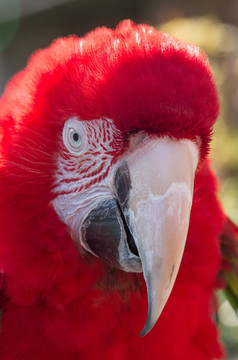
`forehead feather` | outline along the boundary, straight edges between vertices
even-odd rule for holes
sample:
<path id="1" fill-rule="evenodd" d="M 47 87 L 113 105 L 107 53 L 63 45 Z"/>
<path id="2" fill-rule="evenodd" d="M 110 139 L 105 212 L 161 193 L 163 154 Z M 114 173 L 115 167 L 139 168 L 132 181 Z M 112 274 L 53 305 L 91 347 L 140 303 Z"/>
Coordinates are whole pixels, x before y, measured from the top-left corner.
<path id="1" fill-rule="evenodd" d="M 205 54 L 193 45 L 189 45 L 166 34 L 159 32 L 147 25 L 135 25 L 129 21 L 124 21 L 114 30 L 103 28 L 98 28 L 80 39 L 75 36 L 56 40 L 49 48 L 36 52 L 31 58 L 25 70 L 16 75 L 7 87 L 0 104 L 0 119 L 5 116 L 14 118 L 15 124 L 19 126 L 33 121 L 37 124 L 38 118 L 42 123 L 42 113 L 46 122 L 54 122 L 59 123 L 69 117 L 76 115 L 85 120 L 99 118 L 103 116 L 112 118 L 120 129 L 127 131 L 136 128 L 145 128 L 163 132 L 167 132 L 171 127 L 175 131 L 181 131 L 185 128 L 192 133 L 203 132 L 209 132 L 216 118 L 219 106 L 212 73 Z"/>

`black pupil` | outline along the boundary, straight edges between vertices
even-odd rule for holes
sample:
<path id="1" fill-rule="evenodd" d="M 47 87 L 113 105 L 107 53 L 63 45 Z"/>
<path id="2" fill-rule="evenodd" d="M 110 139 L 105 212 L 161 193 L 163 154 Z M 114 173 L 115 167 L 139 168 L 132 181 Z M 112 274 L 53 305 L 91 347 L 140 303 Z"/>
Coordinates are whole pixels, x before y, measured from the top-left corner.
<path id="1" fill-rule="evenodd" d="M 76 143 L 79 139 L 79 134 L 75 132 L 73 135 L 73 139 Z"/>

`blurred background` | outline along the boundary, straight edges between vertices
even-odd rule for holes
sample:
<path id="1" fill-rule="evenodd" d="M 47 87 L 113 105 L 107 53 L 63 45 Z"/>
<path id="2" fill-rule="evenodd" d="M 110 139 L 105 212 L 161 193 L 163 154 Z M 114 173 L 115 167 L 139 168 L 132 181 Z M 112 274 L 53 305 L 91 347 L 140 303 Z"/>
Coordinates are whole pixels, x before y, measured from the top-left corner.
<path id="1" fill-rule="evenodd" d="M 97 26 L 105 25 L 113 28 L 121 19 L 130 18 L 136 22 L 144 22 L 152 25 L 177 37 L 198 45 L 206 51 L 214 70 L 219 90 L 221 102 L 221 112 L 216 126 L 212 150 L 213 165 L 219 176 L 221 183 L 220 197 L 227 213 L 238 225 L 238 0 L 232 0 L 140 0 L 0 0 L 0 94 L 2 93 L 9 78 L 15 73 L 24 67 L 30 54 L 36 49 L 48 46 L 54 38 L 74 34 L 81 36 Z M 223 294 L 219 291 L 218 296 L 220 304 L 218 316 L 222 337 L 227 349 L 227 360 L 238 360 L 238 318 Z"/>

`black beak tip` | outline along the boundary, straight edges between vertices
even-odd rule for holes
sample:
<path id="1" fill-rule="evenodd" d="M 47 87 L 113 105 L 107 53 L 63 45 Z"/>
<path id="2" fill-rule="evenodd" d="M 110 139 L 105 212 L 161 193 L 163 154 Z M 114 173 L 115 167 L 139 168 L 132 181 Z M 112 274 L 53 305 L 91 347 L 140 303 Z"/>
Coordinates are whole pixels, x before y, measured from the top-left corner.
<path id="1" fill-rule="evenodd" d="M 143 337 L 148 334 L 148 333 L 153 327 L 155 323 L 156 322 L 152 322 L 148 317 L 146 323 L 139 336 L 142 337 Z"/>
<path id="2" fill-rule="evenodd" d="M 151 283 L 150 278 L 148 275 L 147 282 L 147 286 L 148 304 L 148 312 L 146 322 L 144 326 L 144 327 L 140 333 L 139 337 L 143 337 L 148 334 L 148 332 L 152 329 L 155 324 L 157 320 L 158 319 L 154 317 L 153 310 L 153 302 L 151 296 Z"/>

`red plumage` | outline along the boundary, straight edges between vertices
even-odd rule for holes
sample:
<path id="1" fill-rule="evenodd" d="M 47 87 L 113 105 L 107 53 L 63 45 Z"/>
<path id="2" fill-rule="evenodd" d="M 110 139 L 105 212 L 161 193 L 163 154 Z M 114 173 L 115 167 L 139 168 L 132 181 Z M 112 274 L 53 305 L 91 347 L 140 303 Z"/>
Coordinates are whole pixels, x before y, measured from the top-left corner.
<path id="1" fill-rule="evenodd" d="M 0 170 L 0 206 L 1 212 L 0 235 L 0 268 L 4 275 L 3 292 L 7 300 L 3 304 L 2 330 L 0 337 L 0 356 L 1 360 L 22 359 L 84 359 L 125 360 L 129 359 L 196 360 L 221 359 L 223 355 L 217 331 L 211 315 L 215 311 L 213 293 L 221 261 L 218 238 L 224 224 L 224 215 L 216 196 L 216 181 L 206 158 L 213 124 L 217 116 L 219 105 L 213 78 L 206 56 L 195 45 L 188 45 L 166 34 L 160 33 L 146 25 L 134 26 L 130 21 L 121 23 L 115 30 L 104 28 L 97 29 L 82 38 L 72 37 L 57 40 L 47 49 L 36 52 L 31 58 L 26 68 L 11 80 L 0 102 L 1 165 Z M 156 135 L 195 140 L 199 136 L 201 140 L 200 160 L 195 179 L 193 203 L 185 252 L 174 288 L 162 314 L 151 332 L 142 339 L 138 336 L 146 317 L 147 301 L 145 284 L 141 274 L 132 274 L 113 269 L 92 255 L 81 254 L 71 239 L 66 225 L 60 221 L 51 204 L 57 153 L 60 146 L 60 138 L 64 121 L 73 116 L 77 116 L 83 120 L 111 118 L 125 137 L 134 130 L 143 130 Z M 126 149 L 126 140 L 123 148 L 117 148 L 113 156 L 117 157 Z"/>

